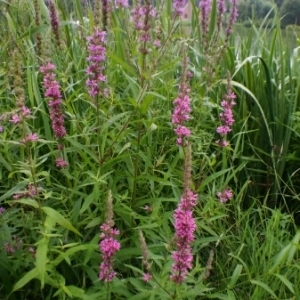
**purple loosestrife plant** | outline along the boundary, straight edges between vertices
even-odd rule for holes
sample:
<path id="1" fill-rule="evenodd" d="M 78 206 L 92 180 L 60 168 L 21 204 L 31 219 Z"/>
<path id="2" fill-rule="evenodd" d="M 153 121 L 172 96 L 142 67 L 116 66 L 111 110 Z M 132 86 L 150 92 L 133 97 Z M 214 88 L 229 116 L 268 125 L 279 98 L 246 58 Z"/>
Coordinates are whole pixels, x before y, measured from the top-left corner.
<path id="1" fill-rule="evenodd" d="M 121 247 L 120 243 L 113 237 L 120 234 L 118 230 L 113 228 L 114 224 L 113 217 L 113 211 L 112 196 L 111 191 L 109 191 L 107 200 L 106 205 L 106 219 L 104 223 L 100 227 L 101 234 L 100 235 L 101 241 L 99 244 L 100 251 L 102 255 L 102 262 L 100 265 L 99 279 L 107 282 L 111 282 L 116 275 L 116 273 L 113 268 L 113 260 L 116 253 Z"/>
<path id="2" fill-rule="evenodd" d="M 190 76 L 187 70 L 188 58 L 185 57 L 182 65 L 183 71 L 180 82 L 179 87 L 179 92 L 178 96 L 174 101 L 174 109 L 172 117 L 172 122 L 175 126 L 174 130 L 177 136 L 177 145 L 183 146 L 186 138 L 190 136 L 191 132 L 184 124 L 190 119 L 190 114 L 191 110 L 190 103 L 191 101 L 189 95 L 190 89 L 189 85 L 188 80 Z"/>
<path id="3" fill-rule="evenodd" d="M 106 31 L 99 31 L 96 27 L 93 34 L 93 35 L 87 38 L 88 44 L 88 51 L 89 55 L 87 59 L 89 65 L 88 66 L 86 71 L 89 77 L 86 81 L 86 84 L 90 97 L 94 98 L 100 96 L 107 96 L 107 90 L 101 89 L 100 84 L 106 81 L 106 77 L 104 74 L 104 64 L 106 57 Z"/>
<path id="4" fill-rule="evenodd" d="M 180 202 L 174 214 L 175 239 L 176 243 L 176 251 L 174 251 L 172 255 L 173 261 L 171 278 L 174 282 L 178 284 L 182 283 L 185 279 L 188 273 L 188 271 L 192 269 L 193 254 L 192 253 L 191 243 L 194 241 L 195 237 L 194 233 L 196 229 L 196 223 L 193 217 L 193 208 L 196 204 L 198 195 L 194 193 L 191 189 L 187 187 L 185 189 Z"/>
<path id="5" fill-rule="evenodd" d="M 230 10 L 229 19 L 227 24 L 226 33 L 226 44 L 227 42 L 227 41 L 232 32 L 233 28 L 233 25 L 236 23 L 238 15 L 237 2 L 237 0 L 230 0 L 230 5 L 231 3 Z"/>
<path id="6" fill-rule="evenodd" d="M 232 199 L 233 195 L 232 191 L 228 189 L 226 189 L 222 192 L 218 192 L 217 195 L 221 203 L 226 203 L 228 200 Z"/>
<path id="7" fill-rule="evenodd" d="M 114 4 L 115 8 L 125 8 L 129 6 L 128 0 L 114 0 Z M 113 2 L 112 0 L 111 2 Z"/>
<path id="8" fill-rule="evenodd" d="M 146 242 L 142 231 L 140 229 L 139 231 L 139 240 L 142 253 L 143 260 L 142 263 L 144 266 L 145 272 L 143 276 L 143 281 L 148 282 L 152 279 L 151 270 L 151 266 L 149 262 L 149 256 Z"/>
<path id="9" fill-rule="evenodd" d="M 202 44 L 203 42 L 205 49 L 208 45 L 208 43 L 207 39 L 209 27 L 210 15 L 211 7 L 212 5 L 211 0 L 202 0 L 199 2 L 200 16 L 201 31 L 202 37 Z"/>
<path id="10" fill-rule="evenodd" d="M 191 133 L 190 129 L 189 129 L 182 124 L 189 120 L 191 111 L 189 94 L 190 90 L 188 82 L 190 75 L 187 71 L 188 59 L 184 52 L 184 59 L 182 65 L 182 74 L 179 89 L 179 97 L 174 101 L 175 107 L 172 117 L 172 123 L 176 125 L 175 132 L 177 136 L 177 145 L 184 147 L 185 156 L 184 167 L 184 173 L 183 180 L 184 184 L 183 193 L 179 204 L 174 213 L 174 220 L 175 234 L 176 250 L 172 253 L 173 262 L 170 279 L 180 285 L 186 278 L 188 271 L 192 269 L 192 265 L 193 257 L 191 244 L 194 240 L 195 237 L 196 223 L 193 217 L 193 209 L 197 203 L 198 195 L 191 190 L 192 154 L 191 145 L 186 139 Z"/>
<path id="11" fill-rule="evenodd" d="M 233 113 L 232 108 L 237 103 L 233 100 L 235 100 L 236 96 L 232 91 L 230 86 L 228 83 L 227 93 L 224 98 L 221 102 L 222 111 L 220 114 L 221 125 L 217 127 L 216 132 L 221 136 L 221 140 L 217 140 L 216 142 L 219 146 L 224 147 L 228 147 L 229 143 L 226 139 L 228 133 L 231 132 L 234 121 Z"/>
<path id="12" fill-rule="evenodd" d="M 59 20 L 56 8 L 55 7 L 53 0 L 49 0 L 49 14 L 51 27 L 55 38 L 56 45 L 59 47 L 61 46 L 61 42 L 59 32 Z"/>
<path id="13" fill-rule="evenodd" d="M 62 98 L 60 90 L 60 86 L 56 79 L 56 76 L 54 72 L 56 66 L 48 61 L 44 65 L 40 67 L 40 71 L 43 75 L 43 81 L 44 95 L 49 99 L 48 103 L 52 128 L 55 138 L 61 143 L 61 139 L 65 137 L 67 133 L 64 124 L 64 114 L 62 108 Z M 62 167 L 62 165 L 56 163 L 57 167 Z M 64 160 L 64 167 L 67 163 Z"/>
<path id="14" fill-rule="evenodd" d="M 149 52 L 148 45 L 151 40 L 152 42 L 152 39 L 151 34 L 152 36 L 151 27 L 152 19 L 156 18 L 157 14 L 156 10 L 151 5 L 150 1 L 146 0 L 143 6 L 140 0 L 136 1 L 136 5 L 132 8 L 131 13 L 132 17 L 131 19 L 133 22 L 138 35 L 138 41 L 140 45 L 139 50 L 143 55 L 144 56 L 143 63 L 145 63 L 145 57 Z M 157 41 L 155 42 L 156 46 L 157 46 Z M 142 66 L 143 69 L 146 66 Z"/>
<path id="15" fill-rule="evenodd" d="M 178 17 L 182 15 L 184 10 L 184 6 L 186 5 L 187 1 L 185 0 L 174 0 L 172 5 L 174 17 Z"/>
<path id="16" fill-rule="evenodd" d="M 59 84 L 56 80 L 56 76 L 54 72 L 55 68 L 55 65 L 47 61 L 43 66 L 40 67 L 40 72 L 44 75 L 43 81 L 44 85 L 45 95 L 49 100 L 48 104 L 50 113 L 50 120 L 51 118 L 53 132 L 56 139 L 62 139 L 66 134 L 66 130 L 64 126 L 64 115 L 62 109 L 62 98 Z"/>

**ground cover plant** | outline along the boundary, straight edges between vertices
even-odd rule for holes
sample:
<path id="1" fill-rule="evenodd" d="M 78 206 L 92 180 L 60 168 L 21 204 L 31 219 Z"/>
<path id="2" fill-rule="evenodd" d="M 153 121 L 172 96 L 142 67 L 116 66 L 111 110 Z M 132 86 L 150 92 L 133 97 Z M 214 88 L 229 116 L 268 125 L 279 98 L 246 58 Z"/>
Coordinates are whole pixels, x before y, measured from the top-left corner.
<path id="1" fill-rule="evenodd" d="M 187 8 L 185 1 L 141 1 L 101 0 L 93 2 L 74 0 L 71 9 L 65 1 L 13 0 L 1 1 L 0 88 L 0 299 L 296 299 L 300 298 L 299 227 L 299 176 L 298 157 L 300 81 L 298 47 L 292 51 L 281 36 L 280 22 L 274 7 L 272 22 L 267 15 L 263 22 L 271 22 L 270 26 L 252 27 L 248 36 L 235 32 L 234 27 L 238 13 L 236 0 L 203 0 L 198 4 L 189 1 L 190 19 L 183 18 Z"/>

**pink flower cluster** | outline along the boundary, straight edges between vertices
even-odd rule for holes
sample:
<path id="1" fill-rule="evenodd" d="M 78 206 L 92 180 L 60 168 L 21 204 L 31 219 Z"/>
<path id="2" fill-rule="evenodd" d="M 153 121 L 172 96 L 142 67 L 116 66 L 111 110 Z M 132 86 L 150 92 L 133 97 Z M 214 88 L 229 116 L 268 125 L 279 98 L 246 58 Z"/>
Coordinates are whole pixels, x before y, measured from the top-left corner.
<path id="1" fill-rule="evenodd" d="M 175 17 L 180 16 L 182 15 L 184 10 L 184 6 L 186 5 L 187 1 L 185 0 L 174 0 L 173 3 L 173 7 L 174 15 Z"/>
<path id="2" fill-rule="evenodd" d="M 93 34 L 87 38 L 88 44 L 88 49 L 89 55 L 87 59 L 89 65 L 86 71 L 89 77 L 86 81 L 87 88 L 90 96 L 95 97 L 101 95 L 106 95 L 106 91 L 101 92 L 100 89 L 99 82 L 106 82 L 106 77 L 104 74 L 104 62 L 106 58 L 106 31 L 100 31 L 96 28 Z"/>
<path id="3" fill-rule="evenodd" d="M 30 134 L 25 137 L 25 138 L 21 140 L 21 143 L 25 143 L 24 144 L 28 142 L 30 142 L 37 141 L 39 138 L 37 134 L 35 133 L 30 133 Z"/>
<path id="4" fill-rule="evenodd" d="M 66 134 L 66 130 L 64 126 L 64 115 L 61 107 L 62 105 L 62 96 L 61 96 L 59 83 L 55 80 L 56 74 L 52 71 L 55 69 L 55 65 L 49 62 L 48 62 L 39 68 L 44 77 L 43 81 L 44 85 L 45 95 L 49 100 L 48 104 L 50 112 L 50 117 L 54 134 L 57 139 L 63 138 Z"/>
<path id="5" fill-rule="evenodd" d="M 172 274 L 170 278 L 176 283 L 180 284 L 184 281 L 187 275 L 188 270 L 192 269 L 192 264 L 193 258 L 191 244 L 194 241 L 195 237 L 194 233 L 196 229 L 196 225 L 195 220 L 193 217 L 193 208 L 196 204 L 198 195 L 193 192 L 187 188 L 182 197 L 177 209 L 175 210 L 174 217 L 175 222 L 174 226 L 176 231 L 175 234 L 176 244 L 177 250 L 173 252 L 172 257 L 174 261 L 172 268 Z"/>
<path id="6" fill-rule="evenodd" d="M 220 146 L 225 147 L 229 145 L 229 142 L 225 139 L 226 135 L 232 130 L 231 128 L 234 122 L 232 107 L 237 104 L 234 100 L 237 96 L 229 89 L 228 93 L 226 94 L 225 99 L 221 101 L 221 106 L 223 110 L 224 111 L 220 113 L 220 118 L 222 125 L 217 127 L 217 128 L 216 132 L 221 135 L 222 139 L 221 142 L 219 139 L 217 142 Z"/>
<path id="7" fill-rule="evenodd" d="M 231 199 L 232 199 L 233 195 L 232 191 L 228 189 L 226 189 L 222 192 L 218 192 L 217 195 L 220 201 L 220 202 L 224 203 Z"/>
<path id="8" fill-rule="evenodd" d="M 100 268 L 99 279 L 108 282 L 112 281 L 113 279 L 116 275 L 116 273 L 113 268 L 113 259 L 116 253 L 120 248 L 121 246 L 119 242 L 115 239 L 114 240 L 114 236 L 119 235 L 119 231 L 117 229 L 113 229 L 109 224 L 105 223 L 100 227 L 101 231 L 101 232 L 100 236 L 102 240 L 99 245 L 100 250 L 102 254 L 102 257 L 103 261 L 100 265 Z"/>
<path id="9" fill-rule="evenodd" d="M 116 8 L 124 8 L 129 6 L 128 0 L 114 0 L 115 9 Z"/>
<path id="10" fill-rule="evenodd" d="M 184 81 L 180 83 L 179 90 L 179 94 L 178 96 L 173 102 L 175 106 L 172 117 L 172 123 L 176 126 L 174 130 L 177 136 L 177 145 L 181 145 L 180 146 L 184 145 L 184 140 L 185 138 L 190 136 L 191 132 L 185 125 L 184 127 L 184 123 L 190 119 L 190 114 L 191 110 L 190 103 L 191 101 L 189 95 L 190 89 L 187 83 L 187 80 L 182 80 Z"/>
<path id="11" fill-rule="evenodd" d="M 208 47 L 208 41 L 207 41 L 209 26 L 210 18 L 210 14 L 212 7 L 212 0 L 201 0 L 199 3 L 199 8 L 200 12 L 199 12 L 201 27 L 201 32 L 204 45 Z M 226 36 L 225 44 L 227 43 L 228 39 L 232 32 L 233 26 L 236 23 L 238 14 L 237 5 L 237 0 L 230 0 L 230 9 L 229 16 L 227 20 L 227 25 L 225 30 Z M 217 27 L 218 31 L 220 31 L 224 18 L 226 10 L 225 4 L 225 0 L 217 0 Z"/>
<path id="12" fill-rule="evenodd" d="M 19 114 L 15 114 L 11 117 L 10 122 L 14 124 L 16 124 L 20 122 L 30 115 L 31 114 L 31 110 L 25 106 L 22 106 L 20 110 Z"/>
<path id="13" fill-rule="evenodd" d="M 11 243 L 8 242 L 4 242 L 4 249 L 7 254 L 13 254 L 15 251 L 20 249 L 23 243 L 22 239 L 18 238 L 15 234 L 13 237 L 13 242 Z"/>
<path id="14" fill-rule="evenodd" d="M 131 14 L 132 15 L 131 20 L 133 21 L 135 29 L 137 30 L 139 38 L 139 42 L 143 43 L 139 49 L 140 53 L 146 54 L 149 52 L 147 48 L 147 43 L 152 40 L 151 39 L 150 33 L 151 24 L 151 20 L 152 18 L 156 18 L 157 14 L 156 10 L 150 5 L 150 1 L 146 1 L 144 5 L 142 5 L 140 0 L 139 0 L 133 8 L 132 7 Z M 160 44 L 160 40 L 156 40 L 153 42 L 154 46 L 158 47 Z"/>
<path id="15" fill-rule="evenodd" d="M 13 195 L 13 198 L 16 199 L 26 198 L 26 197 L 30 198 L 34 198 L 34 197 L 36 194 L 41 192 L 42 190 L 41 186 L 38 186 L 36 190 L 35 186 L 33 184 L 29 184 L 26 191 L 16 194 Z"/>
<path id="16" fill-rule="evenodd" d="M 236 23 L 238 15 L 237 2 L 237 0 L 230 0 L 231 7 L 229 17 L 229 19 L 227 24 L 226 33 L 228 39 L 229 35 L 231 35 L 233 26 Z"/>

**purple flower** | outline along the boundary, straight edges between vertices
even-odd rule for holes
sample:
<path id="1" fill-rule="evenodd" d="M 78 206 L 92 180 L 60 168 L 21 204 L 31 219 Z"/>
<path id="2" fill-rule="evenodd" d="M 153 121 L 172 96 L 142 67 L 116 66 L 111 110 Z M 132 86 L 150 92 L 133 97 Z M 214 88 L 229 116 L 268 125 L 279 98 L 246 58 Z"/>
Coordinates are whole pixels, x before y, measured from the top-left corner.
<path id="1" fill-rule="evenodd" d="M 221 142 L 220 140 L 216 141 L 217 144 L 222 147 L 227 147 L 229 144 L 225 137 L 232 130 L 231 128 L 234 122 L 234 120 L 232 108 L 237 103 L 233 100 L 237 97 L 236 96 L 231 90 L 230 86 L 229 85 L 227 89 L 227 93 L 224 98 L 221 102 L 221 106 L 223 110 L 219 115 L 220 117 L 221 122 L 221 126 L 217 126 L 216 132 L 220 134 L 222 138 Z"/>
<path id="2" fill-rule="evenodd" d="M 184 10 L 184 6 L 186 5 L 187 1 L 185 0 L 174 0 L 173 3 L 173 9 L 175 17 L 180 16 L 182 15 Z"/>
<path id="3" fill-rule="evenodd" d="M 22 106 L 22 115 L 25 117 L 31 114 L 31 110 L 25 106 Z"/>
<path id="4" fill-rule="evenodd" d="M 65 168 L 69 165 L 68 164 L 63 158 L 58 157 L 60 158 L 57 158 L 55 162 L 56 162 L 56 167 L 61 168 Z"/>
<path id="5" fill-rule="evenodd" d="M 11 254 L 15 252 L 15 250 L 13 246 L 9 243 L 8 242 L 4 242 L 4 247 L 5 251 L 7 254 Z"/>
<path id="6" fill-rule="evenodd" d="M 59 27 L 59 20 L 58 16 L 57 11 L 54 4 L 52 0 L 49 0 L 49 12 L 50 22 L 55 39 L 58 46 L 60 45 Z"/>
<path id="7" fill-rule="evenodd" d="M 16 124 L 20 122 L 20 117 L 17 115 L 13 115 L 10 121 L 12 123 Z"/>
<path id="8" fill-rule="evenodd" d="M 200 14 L 201 31 L 202 35 L 202 41 L 206 47 L 208 44 L 207 38 L 209 26 L 210 13 L 212 5 L 211 0 L 201 0 L 199 4 Z"/>
<path id="9" fill-rule="evenodd" d="M 66 130 L 64 126 L 64 117 L 63 112 L 61 107 L 62 103 L 62 96 L 61 96 L 59 83 L 55 79 L 56 76 L 54 72 L 55 66 L 49 62 L 46 63 L 39 68 L 44 77 L 43 81 L 44 85 L 45 95 L 49 100 L 48 105 L 49 107 L 51 123 L 55 138 L 59 139 L 64 137 L 66 134 Z"/>
<path id="10" fill-rule="evenodd" d="M 87 88 L 90 96 L 95 97 L 99 95 L 104 95 L 104 93 L 100 91 L 99 83 L 106 81 L 106 77 L 103 73 L 104 69 L 104 62 L 106 58 L 106 32 L 95 29 L 93 35 L 87 38 L 88 44 L 88 49 L 89 55 L 87 59 L 89 65 L 86 71 L 89 77 L 86 82 Z"/>
<path id="11" fill-rule="evenodd" d="M 27 197 L 32 198 L 38 193 L 40 193 L 42 190 L 41 186 L 39 186 L 36 188 L 33 184 L 29 184 L 26 191 L 16 194 L 13 195 L 14 200 L 15 199 L 19 199 Z"/>
<path id="12" fill-rule="evenodd" d="M 105 223 L 100 227 L 101 231 L 101 232 L 100 236 L 102 240 L 99 245 L 100 250 L 102 254 L 102 257 L 103 261 L 100 265 L 100 268 L 99 279 L 108 282 L 112 281 L 113 279 L 116 275 L 116 273 L 113 268 L 113 259 L 116 253 L 120 248 L 120 244 L 115 238 L 114 240 L 114 236 L 119 234 L 118 230 L 111 228 L 113 227 L 109 224 Z"/>
<path id="13" fill-rule="evenodd" d="M 151 6 L 150 1 L 146 1 L 144 5 L 143 6 L 140 0 L 138 0 L 133 8 L 132 7 L 131 14 L 131 20 L 134 24 L 134 26 L 137 31 L 138 37 L 138 41 L 139 41 L 141 45 L 139 49 L 140 52 L 145 55 L 149 52 L 147 45 L 150 40 L 151 42 L 151 19 L 156 18 L 157 14 L 156 9 Z"/>
<path id="14" fill-rule="evenodd" d="M 36 141 L 39 139 L 37 134 L 35 133 L 31 133 L 22 140 L 20 141 L 23 143 L 31 142 Z"/>
<path id="15" fill-rule="evenodd" d="M 232 199 L 233 195 L 232 191 L 228 189 L 226 189 L 222 192 L 218 192 L 217 195 L 220 201 L 220 202 L 224 203 L 231 199 Z"/>
<path id="16" fill-rule="evenodd" d="M 0 207 L 0 215 L 4 213 L 6 210 L 4 207 Z"/>
<path id="17" fill-rule="evenodd" d="M 238 15 L 237 4 L 237 0 L 230 0 L 230 4 L 231 4 L 230 8 L 229 19 L 227 24 L 226 33 L 227 39 L 232 32 L 233 26 L 236 23 Z"/>
<path id="18" fill-rule="evenodd" d="M 4 130 L 3 126 L 0 125 L 0 132 L 1 134 Z"/>
<path id="19" fill-rule="evenodd" d="M 174 282 L 179 284 L 183 282 L 185 279 L 189 270 L 192 268 L 192 264 L 193 258 L 191 244 L 194 241 L 195 237 L 194 233 L 196 229 L 196 225 L 192 210 L 195 205 L 197 201 L 198 195 L 196 194 L 188 188 L 187 188 L 184 193 L 179 204 L 177 209 L 175 210 L 174 217 L 175 237 L 177 250 L 173 252 L 172 256 L 173 260 L 172 270 L 172 274 L 170 277 Z"/>
<path id="20" fill-rule="evenodd" d="M 121 7 L 122 8 L 128 7 L 129 5 L 128 0 L 115 0 L 114 3 L 115 7 L 117 8 Z"/>
<path id="21" fill-rule="evenodd" d="M 189 95 L 190 89 L 188 84 L 188 80 L 190 77 L 190 72 L 187 71 L 187 66 L 188 60 L 186 57 L 183 62 L 183 72 L 179 86 L 179 94 L 177 98 L 173 102 L 175 107 L 172 116 L 172 123 L 176 126 L 174 130 L 177 136 L 177 145 L 181 146 L 184 145 L 184 139 L 191 135 L 191 131 L 183 124 L 190 119 L 190 115 L 191 111 L 190 103 L 191 101 Z"/>
<path id="22" fill-rule="evenodd" d="M 145 273 L 143 276 L 143 280 L 144 282 L 148 282 L 152 279 L 152 275 L 148 273 Z"/>

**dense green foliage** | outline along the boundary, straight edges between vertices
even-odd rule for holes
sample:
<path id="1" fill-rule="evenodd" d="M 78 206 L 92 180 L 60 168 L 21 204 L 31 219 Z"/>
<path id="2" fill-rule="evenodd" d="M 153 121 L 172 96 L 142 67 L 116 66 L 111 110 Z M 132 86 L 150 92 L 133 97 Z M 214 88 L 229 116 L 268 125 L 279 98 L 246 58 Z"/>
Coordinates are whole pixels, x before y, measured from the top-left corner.
<path id="1" fill-rule="evenodd" d="M 91 36 L 99 18 L 90 1 L 84 5 L 78 0 L 72 1 L 74 11 L 59 0 L 55 3 L 59 14 L 59 41 L 50 26 L 49 9 L 42 0 L 1 1 L 0 80 L 0 163 L 0 207 L 6 210 L 0 212 L 0 300 L 97 299 L 135 300 L 142 299 L 300 299 L 299 215 L 300 207 L 299 143 L 300 129 L 300 48 L 291 49 L 282 34 L 277 10 L 270 21 L 260 9 L 261 26 L 235 30 L 228 40 L 223 32 L 218 32 L 215 6 L 211 13 L 208 34 L 204 38 L 195 5 L 192 22 L 175 21 L 171 9 L 172 1 L 162 1 L 157 20 L 151 21 L 152 35 L 161 39 L 162 45 L 159 49 L 150 44 L 148 54 L 142 53 L 138 34 L 132 25 L 129 8 L 112 9 L 109 15 L 105 67 L 107 96 L 91 99 L 86 86 L 88 60 L 87 36 Z M 187 124 L 191 130 L 193 190 L 200 196 L 194 214 L 196 218 L 196 239 L 193 243 L 193 268 L 182 285 L 176 285 L 170 279 L 174 241 L 174 211 L 182 194 L 185 152 L 177 144 L 171 117 L 178 91 L 184 54 L 189 57 L 188 69 L 193 73 L 190 83 L 192 103 L 192 117 Z M 113 262 L 118 275 L 110 284 L 98 280 L 101 258 L 99 247 L 100 235 L 99 226 L 105 222 L 107 193 L 112 192 L 115 227 L 119 229 L 121 248 Z M 56 65 L 55 74 L 61 90 L 67 135 L 58 141 L 52 132 L 49 101 L 45 94 L 40 66 L 49 60 Z M 221 103 L 229 82 L 237 97 L 234 112 L 235 123 L 228 136 L 230 146 L 218 147 L 216 129 L 220 122 Z M 153 277 L 148 283 L 142 280 L 144 270 L 139 231 L 143 232 L 147 244 Z M 21 99 L 33 114 L 17 124 L 12 121 Z M 220 203 L 216 193 L 227 188 L 233 191 L 235 197 L 226 203 Z M 58 168 L 54 163 L 60 154 L 68 162 L 67 168 Z M 38 133 L 38 140 L 28 143 L 21 141 L 30 133 Z M 35 194 L 28 194 L 28 186 L 33 186 Z"/>

